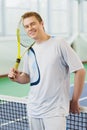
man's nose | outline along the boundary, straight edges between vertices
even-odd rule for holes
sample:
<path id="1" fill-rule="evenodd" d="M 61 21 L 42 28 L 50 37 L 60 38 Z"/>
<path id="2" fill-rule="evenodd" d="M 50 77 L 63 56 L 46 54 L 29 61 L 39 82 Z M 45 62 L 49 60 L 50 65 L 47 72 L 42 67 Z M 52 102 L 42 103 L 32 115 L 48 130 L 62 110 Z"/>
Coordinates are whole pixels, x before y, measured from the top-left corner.
<path id="1" fill-rule="evenodd" d="M 29 24 L 28 30 L 31 30 L 32 28 L 31 24 L 30 26 Z"/>

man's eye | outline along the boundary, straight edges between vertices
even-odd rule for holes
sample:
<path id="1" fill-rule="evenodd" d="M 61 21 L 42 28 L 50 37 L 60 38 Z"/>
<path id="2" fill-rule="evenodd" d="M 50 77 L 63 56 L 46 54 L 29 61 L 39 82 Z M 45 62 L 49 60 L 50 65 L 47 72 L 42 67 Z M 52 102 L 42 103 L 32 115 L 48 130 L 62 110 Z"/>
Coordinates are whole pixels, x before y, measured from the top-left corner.
<path id="1" fill-rule="evenodd" d="M 24 26 L 24 28 L 28 28 L 28 26 Z"/>
<path id="2" fill-rule="evenodd" d="M 35 23 L 32 23 L 32 25 L 35 25 Z"/>

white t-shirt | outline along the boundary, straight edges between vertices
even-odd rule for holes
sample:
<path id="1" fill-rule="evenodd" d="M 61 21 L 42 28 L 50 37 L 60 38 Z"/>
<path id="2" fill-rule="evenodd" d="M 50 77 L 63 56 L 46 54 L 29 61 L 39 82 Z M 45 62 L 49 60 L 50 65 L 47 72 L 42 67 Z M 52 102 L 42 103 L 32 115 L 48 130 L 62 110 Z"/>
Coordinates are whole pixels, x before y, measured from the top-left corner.
<path id="1" fill-rule="evenodd" d="M 28 112 L 29 116 L 37 118 L 51 117 L 54 116 L 65 116 L 68 114 L 69 108 L 69 97 L 70 77 L 70 73 L 80 69 L 84 67 L 83 66 L 80 60 L 77 55 L 69 45 L 63 39 L 55 38 L 50 38 L 50 39 L 42 43 L 38 44 L 37 43 L 30 49 L 28 53 L 27 52 L 24 59 L 24 63 L 23 72 L 24 72 L 30 75 L 30 84 L 31 84 L 29 93 L 28 104 Z"/>

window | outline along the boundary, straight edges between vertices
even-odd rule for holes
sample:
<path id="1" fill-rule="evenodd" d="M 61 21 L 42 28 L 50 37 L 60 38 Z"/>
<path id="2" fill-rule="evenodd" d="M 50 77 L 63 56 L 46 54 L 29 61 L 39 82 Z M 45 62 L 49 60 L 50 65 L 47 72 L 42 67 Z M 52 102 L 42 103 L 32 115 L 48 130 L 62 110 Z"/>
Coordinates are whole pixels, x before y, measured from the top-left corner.
<path id="1" fill-rule="evenodd" d="M 17 24 L 22 14 L 27 11 L 34 11 L 39 12 L 42 17 L 44 20 L 45 25 L 45 29 L 49 34 L 54 35 L 61 35 L 65 37 L 67 37 L 71 35 L 73 30 L 72 25 L 73 27 L 73 20 L 71 19 L 72 15 L 72 8 L 70 7 L 74 6 L 70 3 L 72 3 L 72 0 L 60 0 L 62 1 L 58 0 L 43 0 L 45 1 L 39 0 L 17 0 L 19 1 L 11 0 L 0 0 L 0 5 L 2 8 L 0 8 L 0 35 L 5 36 L 15 36 L 16 34 L 16 30 Z M 2 5 L 3 3 L 3 6 L 1 6 Z M 3 26 L 3 30 L 2 28 Z"/>
<path id="2" fill-rule="evenodd" d="M 0 0 L 0 36 L 2 33 L 2 0 Z"/>
<path id="3" fill-rule="evenodd" d="M 80 26 L 80 30 L 82 34 L 83 33 L 87 35 L 87 0 L 83 0 L 82 2 L 81 0 L 81 4 L 80 8 L 81 10 L 80 15 L 81 19 L 80 17 L 80 24 L 81 22 Z"/>
<path id="4" fill-rule="evenodd" d="M 13 37 L 16 33 L 16 30 L 17 24 L 20 18 L 23 13 L 30 10 L 31 8 L 30 4 L 31 6 L 30 0 L 25 0 L 27 1 L 23 0 L 22 1 L 20 0 L 17 1 L 13 0 L 5 0 L 5 19 L 6 21 L 5 26 L 6 30 L 5 35 L 8 36 L 6 35 L 10 36 L 8 35 L 12 36 L 13 34 Z"/>
<path id="5" fill-rule="evenodd" d="M 49 0 L 49 16 L 48 14 L 49 18 L 49 32 L 52 34 L 58 35 L 59 33 L 59 35 L 63 34 L 61 35 L 65 34 L 65 35 L 69 33 L 68 30 L 69 32 L 68 19 L 68 10 L 69 12 L 68 7 L 68 0 L 64 0 L 62 1 L 58 0 L 54 0 L 53 2 L 53 0 Z"/>

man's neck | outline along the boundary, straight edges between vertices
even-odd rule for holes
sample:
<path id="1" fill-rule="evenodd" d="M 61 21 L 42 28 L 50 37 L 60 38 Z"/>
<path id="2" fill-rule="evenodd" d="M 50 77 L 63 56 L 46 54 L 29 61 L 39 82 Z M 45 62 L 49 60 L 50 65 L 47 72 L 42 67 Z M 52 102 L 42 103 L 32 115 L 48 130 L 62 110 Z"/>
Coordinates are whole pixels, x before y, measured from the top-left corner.
<path id="1" fill-rule="evenodd" d="M 50 39 L 50 36 L 47 34 L 41 36 L 39 36 L 41 37 L 36 40 L 37 43 L 41 43 Z"/>

